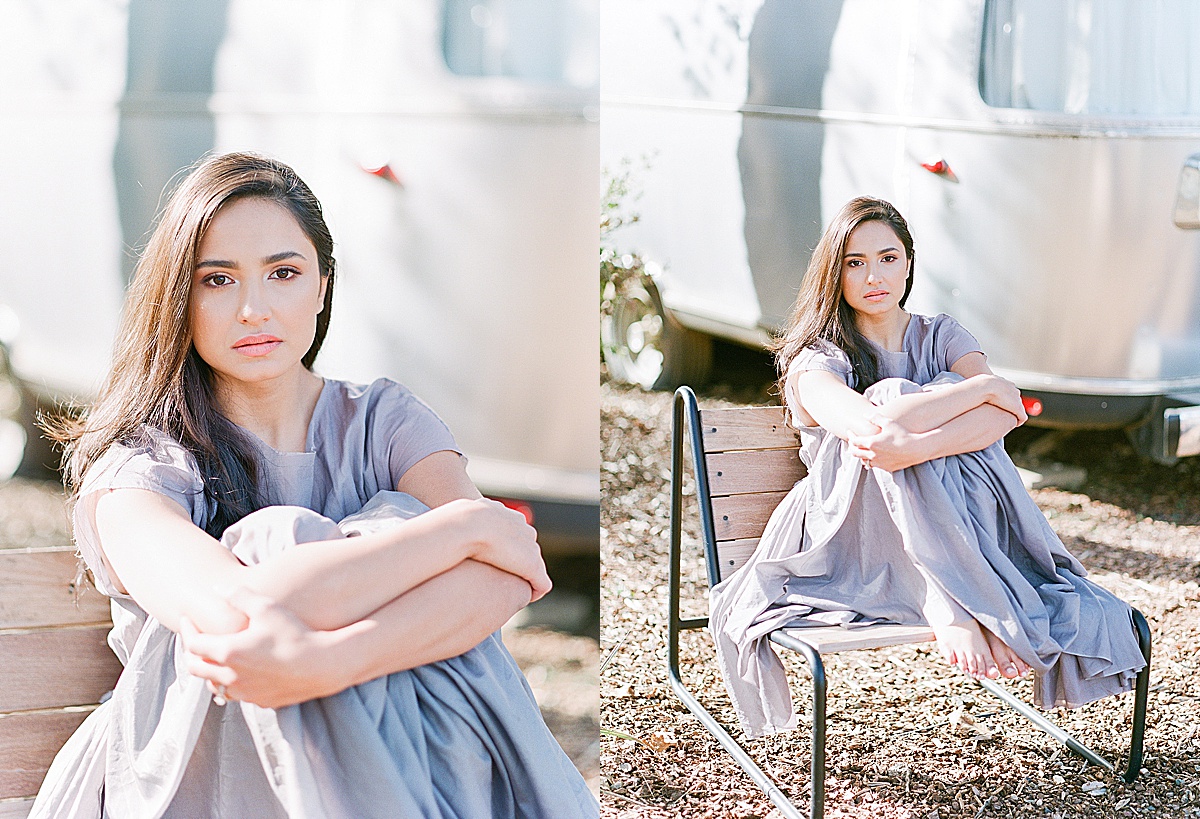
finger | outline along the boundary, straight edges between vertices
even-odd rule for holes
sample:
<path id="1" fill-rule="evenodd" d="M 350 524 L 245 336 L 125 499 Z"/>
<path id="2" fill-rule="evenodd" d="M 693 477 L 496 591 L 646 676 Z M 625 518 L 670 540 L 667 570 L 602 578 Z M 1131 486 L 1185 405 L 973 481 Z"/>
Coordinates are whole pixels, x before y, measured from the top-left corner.
<path id="1" fill-rule="evenodd" d="M 188 655 L 186 662 L 187 671 L 193 676 L 207 681 L 213 685 L 230 685 L 237 681 L 237 673 L 228 667 L 204 662 L 193 655 Z"/>
<path id="2" fill-rule="evenodd" d="M 229 637 L 225 635 L 208 635 L 197 632 L 189 638 L 185 646 L 188 653 L 211 663 L 226 665 L 229 661 L 232 650 Z"/>
<path id="3" fill-rule="evenodd" d="M 200 634 L 190 619 L 185 615 L 181 615 L 179 621 L 179 627 L 178 634 L 185 648 L 188 649 L 193 639 Z"/>
<path id="4" fill-rule="evenodd" d="M 543 597 L 551 591 L 553 586 L 552 582 L 547 575 L 543 582 L 531 583 L 532 594 L 530 602 L 533 602 Z"/>
<path id="5" fill-rule="evenodd" d="M 552 589 L 553 584 L 543 563 L 537 572 L 535 577 L 528 578 L 533 592 L 533 596 L 531 602 L 544 596 Z"/>

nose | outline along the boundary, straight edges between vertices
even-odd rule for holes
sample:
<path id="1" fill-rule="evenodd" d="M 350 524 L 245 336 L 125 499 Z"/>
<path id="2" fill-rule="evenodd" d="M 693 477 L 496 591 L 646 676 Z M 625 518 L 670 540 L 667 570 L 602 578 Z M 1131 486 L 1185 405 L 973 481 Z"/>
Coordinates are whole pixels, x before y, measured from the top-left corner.
<path id="1" fill-rule="evenodd" d="M 238 318 L 241 323 L 251 325 L 261 324 L 269 317 L 270 311 L 266 301 L 266 295 L 261 288 L 252 282 L 248 282 L 243 289 L 241 301 L 238 312 Z"/>

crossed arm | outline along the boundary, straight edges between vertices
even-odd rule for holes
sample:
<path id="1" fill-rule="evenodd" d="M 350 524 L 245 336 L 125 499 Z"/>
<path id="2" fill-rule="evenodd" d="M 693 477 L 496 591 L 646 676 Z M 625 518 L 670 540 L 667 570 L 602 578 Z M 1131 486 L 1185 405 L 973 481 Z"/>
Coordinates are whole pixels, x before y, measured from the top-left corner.
<path id="1" fill-rule="evenodd" d="M 816 370 L 797 373 L 788 378 L 788 387 L 799 403 L 796 421 L 810 426 L 818 425 L 849 443 L 852 454 L 873 466 L 893 471 L 937 458 L 982 449 L 995 442 L 1027 419 L 1017 389 L 1009 382 L 992 374 L 982 353 L 973 352 L 959 358 L 951 369 L 965 379 L 958 383 L 904 395 L 878 407 L 830 373 Z"/>
<path id="2" fill-rule="evenodd" d="M 441 452 L 418 462 L 397 486 L 435 508 L 388 531 L 352 538 L 299 544 L 257 565 L 244 566 L 216 540 L 192 524 L 181 507 L 159 493 L 125 488 L 100 495 L 95 506 L 96 527 L 114 578 L 148 613 L 185 638 L 193 674 L 233 689 L 236 697 L 272 708 L 330 694 L 380 675 L 455 656 L 476 645 L 532 599 L 542 596 L 550 587 L 533 531 L 521 514 L 479 497 L 455 453 Z"/>

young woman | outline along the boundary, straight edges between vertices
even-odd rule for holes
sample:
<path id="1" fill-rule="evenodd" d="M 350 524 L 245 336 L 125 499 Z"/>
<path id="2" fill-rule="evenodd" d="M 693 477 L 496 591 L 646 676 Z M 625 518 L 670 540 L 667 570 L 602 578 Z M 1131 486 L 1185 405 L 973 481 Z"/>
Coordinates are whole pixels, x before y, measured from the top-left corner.
<path id="1" fill-rule="evenodd" d="M 131 287 L 110 373 L 98 399 L 81 420 L 61 427 L 77 544 L 101 591 L 112 597 L 114 628 L 109 641 L 126 667 L 112 696 L 89 717 L 56 758 L 33 809 L 33 817 L 557 817 L 598 815 L 598 805 L 544 724 L 524 678 L 494 633 L 512 614 L 550 589 L 533 530 L 520 514 L 482 498 L 468 478 L 452 436 L 432 411 L 404 388 L 385 378 L 363 387 L 322 378 L 311 371 L 328 327 L 335 275 L 332 242 L 317 199 L 289 167 L 252 154 L 227 154 L 202 161 L 176 189 L 146 247 Z"/>
<path id="2" fill-rule="evenodd" d="M 1015 386 L 992 374 L 975 338 L 951 317 L 911 315 L 903 309 L 913 282 L 914 245 L 904 218 L 886 201 L 864 197 L 850 201 L 833 219 L 814 252 L 788 326 L 777 347 L 781 391 L 790 422 L 800 431 L 802 460 L 809 471 L 774 511 L 752 560 L 712 591 L 711 624 L 728 689 L 743 727 L 753 737 L 791 727 L 796 723 L 782 666 L 764 637 L 780 625 L 846 625 L 883 622 L 931 626 L 944 658 L 974 677 L 1015 678 L 1031 670 L 1036 674 L 1035 698 L 1042 707 L 1075 706 L 1130 688 L 1143 662 L 1127 605 L 1085 578 L 1085 570 L 1065 549 L 1025 490 L 1001 443 L 1004 435 L 1027 419 Z"/>

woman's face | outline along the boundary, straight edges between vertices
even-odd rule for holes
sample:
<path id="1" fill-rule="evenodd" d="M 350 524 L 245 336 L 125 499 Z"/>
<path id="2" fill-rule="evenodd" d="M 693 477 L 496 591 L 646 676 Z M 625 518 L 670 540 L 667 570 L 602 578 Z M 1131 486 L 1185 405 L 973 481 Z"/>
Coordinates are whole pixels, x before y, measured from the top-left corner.
<path id="1" fill-rule="evenodd" d="M 243 197 L 226 204 L 215 215 L 200 242 L 189 301 L 190 327 L 196 351 L 220 378 L 243 382 L 263 382 L 294 372 L 315 338 L 316 319 L 323 305 L 326 280 L 320 275 L 315 248 L 288 210 L 273 200 Z"/>
<path id="2" fill-rule="evenodd" d="M 884 222 L 872 220 L 862 223 L 850 233 L 842 263 L 842 294 L 847 303 L 857 312 L 869 315 L 882 315 L 899 308 L 899 301 L 903 297 L 909 268 L 904 246 L 892 228 Z"/>

